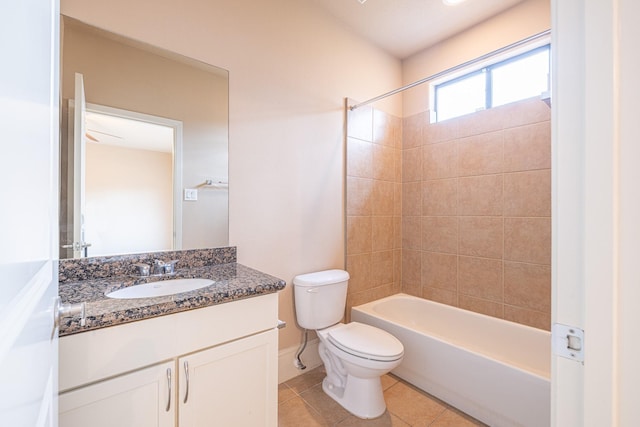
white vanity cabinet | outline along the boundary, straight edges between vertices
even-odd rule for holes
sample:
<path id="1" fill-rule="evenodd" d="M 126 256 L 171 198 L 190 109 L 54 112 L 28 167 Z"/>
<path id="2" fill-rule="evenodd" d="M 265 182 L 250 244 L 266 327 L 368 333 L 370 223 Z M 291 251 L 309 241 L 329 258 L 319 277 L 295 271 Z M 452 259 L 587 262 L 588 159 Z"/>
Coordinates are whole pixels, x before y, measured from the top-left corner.
<path id="1" fill-rule="evenodd" d="M 202 427 L 219 425 L 246 426 L 277 426 L 277 294 L 274 293 L 208 307 L 63 337 L 60 341 L 60 417 L 60 427 L 91 426 L 145 427 L 150 426 Z"/>

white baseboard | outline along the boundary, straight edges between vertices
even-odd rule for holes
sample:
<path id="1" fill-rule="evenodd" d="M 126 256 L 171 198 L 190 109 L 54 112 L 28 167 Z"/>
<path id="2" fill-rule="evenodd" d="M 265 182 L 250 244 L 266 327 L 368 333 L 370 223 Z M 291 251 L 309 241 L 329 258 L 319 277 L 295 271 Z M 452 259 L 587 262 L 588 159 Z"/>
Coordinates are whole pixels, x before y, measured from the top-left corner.
<path id="1" fill-rule="evenodd" d="M 278 360 L 278 383 L 281 383 L 304 373 L 322 364 L 318 351 L 318 339 L 316 338 L 308 342 L 306 347 L 300 358 L 307 369 L 301 370 L 294 365 L 294 360 L 299 346 L 290 347 L 279 351 Z"/>

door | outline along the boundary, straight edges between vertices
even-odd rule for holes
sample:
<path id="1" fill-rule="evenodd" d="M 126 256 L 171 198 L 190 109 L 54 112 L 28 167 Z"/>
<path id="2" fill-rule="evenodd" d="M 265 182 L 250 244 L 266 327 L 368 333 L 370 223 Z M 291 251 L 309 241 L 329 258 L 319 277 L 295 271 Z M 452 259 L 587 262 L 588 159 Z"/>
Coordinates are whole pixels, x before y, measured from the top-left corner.
<path id="1" fill-rule="evenodd" d="M 73 123 L 73 140 L 74 162 L 73 185 L 73 196 L 74 200 L 73 207 L 73 242 L 69 245 L 63 245 L 63 248 L 71 248 L 73 251 L 74 258 L 87 257 L 89 244 L 85 242 L 85 196 L 86 158 L 86 140 L 87 136 L 86 123 L 86 101 L 85 97 L 83 75 L 79 73 L 75 73 L 75 83 L 73 112 L 74 116 Z"/>
<path id="2" fill-rule="evenodd" d="M 219 426 L 277 426 L 277 329 L 268 331 L 196 353 L 178 360 L 179 379 L 179 427 Z"/>
<path id="3" fill-rule="evenodd" d="M 57 426 L 56 390 L 57 386 L 57 333 L 53 320 L 54 303 L 57 296 L 57 263 L 52 259 L 57 252 L 58 184 L 58 107 L 59 7 L 58 0 L 23 0 L 18 2 L 0 2 L 0 16 L 4 17 L 0 30 L 0 53 L 3 59 L 0 69 L 0 125 L 3 152 L 0 158 L 0 198 L 2 206 L 0 210 L 0 364 L 2 371 L 0 394 L 0 424 L 10 426 Z"/>
<path id="4" fill-rule="evenodd" d="M 580 0 L 552 0 L 554 66 L 552 113 L 554 173 L 553 286 L 553 321 L 584 329 L 584 364 L 554 354 L 552 373 L 552 426 L 640 426 L 640 407 L 637 403 L 637 385 L 640 380 L 640 346 L 637 341 L 640 330 L 640 288 L 638 284 L 638 253 L 640 205 L 638 186 L 640 179 L 640 130 L 637 116 L 640 109 L 640 83 L 637 77 L 640 70 L 640 56 L 636 45 L 640 35 L 640 6 L 636 0 L 603 0 L 595 2 Z"/>
<path id="5" fill-rule="evenodd" d="M 59 398 L 60 427 L 173 427 L 175 422 L 176 403 L 175 394 L 175 363 L 172 361 L 139 370 L 61 394 Z"/>

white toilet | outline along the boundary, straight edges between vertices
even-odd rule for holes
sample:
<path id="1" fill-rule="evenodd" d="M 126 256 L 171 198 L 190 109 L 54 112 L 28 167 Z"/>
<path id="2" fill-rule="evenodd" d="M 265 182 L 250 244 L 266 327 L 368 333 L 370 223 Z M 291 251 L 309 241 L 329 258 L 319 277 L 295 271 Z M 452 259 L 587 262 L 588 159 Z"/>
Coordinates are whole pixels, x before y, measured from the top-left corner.
<path id="1" fill-rule="evenodd" d="M 340 323 L 344 315 L 349 274 L 342 270 L 328 270 L 296 276 L 293 280 L 297 321 L 302 328 L 316 330 L 320 342 L 319 347 L 320 357 L 324 363 L 327 375 L 323 381 L 323 391 L 353 414 L 364 419 L 375 418 L 383 414 L 386 408 L 381 385 L 380 377 L 399 365 L 403 359 L 404 348 L 401 342 L 388 332 L 362 323 L 352 322 L 348 324 Z"/>

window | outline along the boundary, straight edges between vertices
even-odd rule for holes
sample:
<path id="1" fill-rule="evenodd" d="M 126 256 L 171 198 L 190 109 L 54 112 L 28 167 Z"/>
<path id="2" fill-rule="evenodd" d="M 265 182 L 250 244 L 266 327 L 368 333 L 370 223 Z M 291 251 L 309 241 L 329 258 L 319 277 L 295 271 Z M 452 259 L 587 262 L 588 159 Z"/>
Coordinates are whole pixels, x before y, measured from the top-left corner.
<path id="1" fill-rule="evenodd" d="M 550 58 L 550 44 L 529 51 L 444 82 L 434 85 L 435 91 L 434 104 L 435 118 L 437 122 L 539 95 L 549 90 Z"/>

